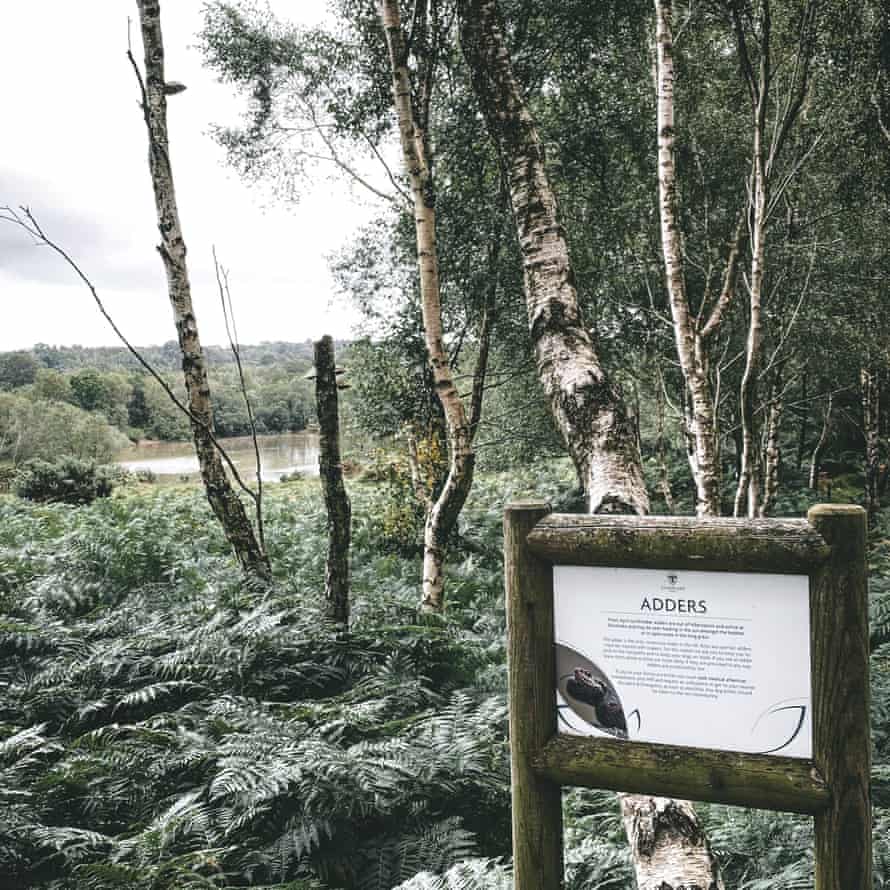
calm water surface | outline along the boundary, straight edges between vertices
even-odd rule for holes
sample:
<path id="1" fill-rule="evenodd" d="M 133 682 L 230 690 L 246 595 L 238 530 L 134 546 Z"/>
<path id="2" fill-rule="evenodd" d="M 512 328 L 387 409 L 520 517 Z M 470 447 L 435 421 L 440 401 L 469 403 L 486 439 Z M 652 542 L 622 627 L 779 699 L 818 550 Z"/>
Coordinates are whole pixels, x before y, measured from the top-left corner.
<path id="1" fill-rule="evenodd" d="M 318 432 L 301 432 L 278 435 L 262 435 L 258 437 L 262 464 L 262 478 L 266 481 L 278 481 L 283 474 L 297 472 L 306 475 L 318 475 Z M 116 457 L 117 464 L 130 471 L 150 470 L 159 477 L 177 478 L 198 475 L 198 464 L 192 442 L 144 442 L 121 451 Z M 251 437 L 220 437 L 220 441 L 247 482 L 255 477 L 255 455 Z"/>

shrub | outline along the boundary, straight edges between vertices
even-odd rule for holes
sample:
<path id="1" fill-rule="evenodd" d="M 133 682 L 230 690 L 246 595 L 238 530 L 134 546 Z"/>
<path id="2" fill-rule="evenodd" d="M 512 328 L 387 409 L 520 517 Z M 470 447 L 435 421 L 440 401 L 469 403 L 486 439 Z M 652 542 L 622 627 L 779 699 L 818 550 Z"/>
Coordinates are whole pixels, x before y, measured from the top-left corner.
<path id="1" fill-rule="evenodd" d="M 89 504 L 97 498 L 110 496 L 114 485 L 110 469 L 94 462 L 73 457 L 63 457 L 53 461 L 34 459 L 23 464 L 16 473 L 14 483 L 16 494 L 29 500 L 41 502 L 62 502 L 72 504 Z"/>

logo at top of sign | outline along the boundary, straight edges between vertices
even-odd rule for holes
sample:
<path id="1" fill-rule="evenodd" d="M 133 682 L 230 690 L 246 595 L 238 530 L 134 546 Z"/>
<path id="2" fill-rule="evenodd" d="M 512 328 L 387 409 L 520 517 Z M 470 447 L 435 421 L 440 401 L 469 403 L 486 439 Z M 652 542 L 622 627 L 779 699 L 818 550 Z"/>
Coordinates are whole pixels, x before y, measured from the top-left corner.
<path id="1" fill-rule="evenodd" d="M 661 589 L 672 593 L 683 592 L 686 588 L 678 584 L 679 579 L 679 575 L 675 573 L 666 573 L 666 584 L 662 585 Z"/>

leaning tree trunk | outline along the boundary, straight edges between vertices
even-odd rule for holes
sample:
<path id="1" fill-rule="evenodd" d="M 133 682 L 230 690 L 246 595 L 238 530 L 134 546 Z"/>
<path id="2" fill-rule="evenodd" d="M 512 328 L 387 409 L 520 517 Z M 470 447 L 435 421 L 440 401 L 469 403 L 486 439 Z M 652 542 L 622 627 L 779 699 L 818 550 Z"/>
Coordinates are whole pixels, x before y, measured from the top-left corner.
<path id="1" fill-rule="evenodd" d="M 556 201 L 545 170 L 543 146 L 514 74 L 504 39 L 496 0 L 460 0 L 458 5 L 462 48 L 471 71 L 474 91 L 505 168 L 522 256 L 528 320 L 536 355 L 537 370 L 555 420 L 586 489 L 591 511 L 645 513 L 649 506 L 634 428 L 618 388 L 604 370 L 581 315 L 564 231 L 558 217 Z"/>
<path id="2" fill-rule="evenodd" d="M 674 111 L 674 73 L 671 25 L 672 17 L 672 0 L 655 0 L 656 21 L 657 76 L 658 187 L 662 245 L 668 293 L 677 351 L 690 403 L 687 422 L 691 450 L 690 464 L 696 488 L 696 510 L 699 515 L 717 516 L 720 512 L 720 498 L 717 454 L 716 415 L 704 355 L 696 325 L 689 308 L 683 263 L 683 253 L 677 208 L 678 203 L 674 151 L 675 134 Z"/>
<path id="3" fill-rule="evenodd" d="M 444 606 L 444 566 L 447 544 L 472 485 L 475 458 L 470 425 L 460 396 L 454 383 L 448 355 L 443 339 L 437 252 L 434 189 L 424 128 L 415 116 L 411 80 L 408 68 L 408 49 L 400 18 L 398 0 L 380 0 L 380 13 L 386 39 L 393 80 L 393 93 L 397 113 L 404 168 L 409 177 L 413 199 L 424 335 L 437 393 L 445 414 L 449 444 L 449 473 L 439 496 L 427 514 L 424 535 L 424 555 L 421 608 L 428 611 L 441 611 Z"/>
<path id="4" fill-rule="evenodd" d="M 319 468 L 327 516 L 328 547 L 325 582 L 325 611 L 328 618 L 338 624 L 349 625 L 349 558 L 351 531 L 351 505 L 343 480 L 340 440 L 337 372 L 332 337 L 326 336 L 314 344 L 316 404 L 320 434 L 319 445 Z"/>
<path id="5" fill-rule="evenodd" d="M 170 159 L 166 107 L 168 87 L 164 73 L 164 57 L 159 0 L 137 0 L 144 48 L 145 72 L 143 107 L 149 142 L 149 161 L 161 240 L 158 249 L 164 264 L 181 353 L 192 432 L 206 495 L 242 568 L 264 580 L 270 576 L 269 561 L 259 542 L 243 505 L 227 476 L 215 438 L 208 376 L 192 303 L 184 242 L 179 218 Z"/>
<path id="6" fill-rule="evenodd" d="M 487 126 L 508 173 L 512 205 L 523 258 L 526 301 L 539 374 L 557 424 L 580 473 L 587 482 L 591 512 L 647 513 L 650 505 L 643 480 L 640 453 L 619 390 L 607 377 L 582 321 L 565 237 L 557 215 L 556 201 L 545 170 L 543 149 L 533 120 L 513 71 L 496 0 L 458 0 L 460 40 Z M 623 795 L 622 810 L 633 853 L 640 890 L 678 890 L 682 887 L 723 890 L 718 867 L 690 805 L 642 795 Z"/>
<path id="7" fill-rule="evenodd" d="M 862 367 L 860 374 L 865 450 L 866 483 L 865 487 L 866 505 L 869 515 L 873 516 L 877 512 L 879 505 L 878 483 L 880 472 L 880 455 L 879 442 L 880 420 L 879 387 L 876 375 L 872 367 Z"/>

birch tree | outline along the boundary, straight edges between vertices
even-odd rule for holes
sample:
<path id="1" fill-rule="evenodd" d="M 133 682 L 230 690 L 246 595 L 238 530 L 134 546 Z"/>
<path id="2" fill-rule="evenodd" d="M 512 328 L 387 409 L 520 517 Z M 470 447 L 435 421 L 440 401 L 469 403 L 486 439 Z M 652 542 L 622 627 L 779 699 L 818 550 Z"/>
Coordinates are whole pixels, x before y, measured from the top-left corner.
<path id="1" fill-rule="evenodd" d="M 143 80 L 134 59 L 130 57 L 139 78 L 142 91 L 142 106 L 149 143 L 148 157 L 161 240 L 158 249 L 164 265 L 182 359 L 189 417 L 204 488 L 213 511 L 222 526 L 227 539 L 242 567 L 253 575 L 264 579 L 270 576 L 269 562 L 244 507 L 227 475 L 214 432 L 212 406 L 207 370 L 191 297 L 191 290 L 186 258 L 186 247 L 180 223 L 170 156 L 166 107 L 167 96 L 175 91 L 165 79 L 163 43 L 159 0 L 137 0 L 144 50 L 145 75 Z"/>
<path id="2" fill-rule="evenodd" d="M 770 0 L 762 0 L 755 15 L 744 0 L 731 0 L 730 10 L 739 62 L 751 105 L 751 167 L 748 185 L 748 218 L 750 249 L 750 267 L 746 282 L 749 316 L 744 368 L 739 395 L 742 448 L 739 478 L 734 503 L 734 515 L 754 517 L 760 513 L 762 454 L 759 444 L 760 419 L 757 410 L 757 386 L 761 371 L 764 336 L 763 296 L 768 222 L 772 211 L 812 148 L 804 152 L 787 171 L 780 175 L 778 164 L 807 96 L 814 48 L 817 0 L 807 0 L 801 8 L 797 31 L 796 47 L 791 59 L 782 61 L 790 73 L 782 83 L 773 60 L 773 18 Z M 749 35 L 754 34 L 754 56 Z"/>
<path id="3" fill-rule="evenodd" d="M 503 37 L 497 3 L 492 0 L 461 0 L 458 5 L 462 48 L 471 72 L 475 94 L 505 170 L 522 258 L 528 324 L 535 351 L 538 373 L 555 421 L 584 484 L 592 512 L 646 513 L 649 507 L 635 430 L 619 389 L 603 367 L 581 315 L 568 248 L 544 162 L 544 150 L 532 116 L 523 99 Z"/>
<path id="4" fill-rule="evenodd" d="M 721 511 L 720 496 L 719 435 L 716 409 L 709 373 L 710 363 L 709 348 L 720 328 L 725 314 L 734 296 L 743 232 L 741 220 L 729 246 L 721 291 L 708 316 L 693 314 L 687 294 L 681 227 L 678 216 L 677 178 L 675 158 L 676 131 L 674 101 L 675 78 L 674 73 L 672 24 L 673 0 L 655 0 L 659 218 L 667 288 L 677 352 L 688 398 L 683 401 L 688 407 L 685 418 L 689 463 L 696 489 L 696 510 L 699 515 L 719 515 Z M 707 306 L 703 298 L 702 311 Z"/>
<path id="5" fill-rule="evenodd" d="M 590 512 L 647 513 L 649 505 L 635 433 L 619 390 L 606 374 L 581 317 L 566 240 L 559 219 L 556 201 L 544 164 L 544 153 L 534 120 L 515 76 L 496 0 L 458 0 L 458 11 L 461 43 L 486 124 L 506 168 L 518 239 L 522 250 L 526 302 L 539 375 L 550 402 L 552 412 L 581 476 L 587 481 Z M 622 816 L 633 853 L 638 885 L 642 890 L 678 890 L 682 887 L 723 888 L 719 869 L 690 804 L 642 795 L 622 795 Z"/>
<path id="6" fill-rule="evenodd" d="M 387 45 L 392 75 L 392 84 L 404 169 L 409 179 L 413 203 L 424 336 L 437 394 L 445 413 L 449 451 L 449 472 L 438 498 L 429 507 L 425 525 L 421 608 L 440 612 L 444 605 L 444 567 L 447 544 L 472 484 L 475 459 L 472 443 L 472 426 L 454 381 L 448 353 L 444 343 L 439 280 L 436 232 L 435 192 L 430 159 L 429 116 L 435 59 L 433 46 L 426 47 L 414 87 L 408 67 L 409 48 L 401 22 L 398 0 L 380 0 L 379 10 Z M 416 8 L 413 39 L 420 44 L 427 42 L 435 26 L 436 1 L 419 0 Z"/>

